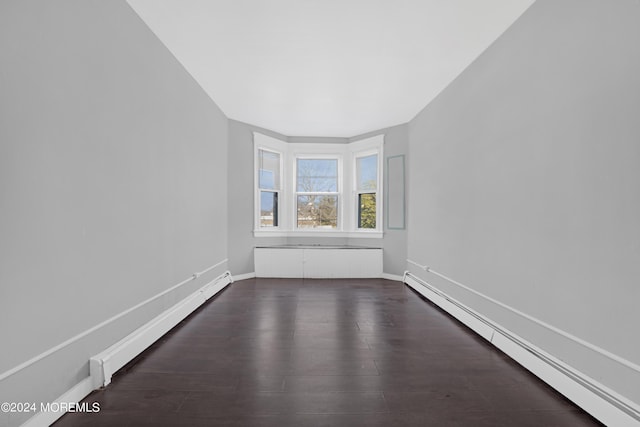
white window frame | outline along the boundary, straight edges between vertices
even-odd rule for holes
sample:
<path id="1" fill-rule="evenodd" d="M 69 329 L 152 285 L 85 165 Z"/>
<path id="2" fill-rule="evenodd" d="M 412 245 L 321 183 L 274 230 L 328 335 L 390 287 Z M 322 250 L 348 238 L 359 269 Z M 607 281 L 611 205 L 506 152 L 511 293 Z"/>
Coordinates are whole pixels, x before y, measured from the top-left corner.
<path id="1" fill-rule="evenodd" d="M 343 225 L 344 221 L 343 208 L 344 197 L 343 170 L 343 153 L 336 150 L 335 144 L 301 144 L 293 145 L 293 150 L 290 163 L 293 175 L 293 186 L 291 194 L 293 211 L 291 212 L 293 224 L 292 229 L 299 233 L 324 233 L 342 231 L 346 228 Z M 337 172 L 338 176 L 337 183 L 337 191 L 325 193 L 328 194 L 335 194 L 338 198 L 337 227 L 331 230 L 323 229 L 301 228 L 297 227 L 297 197 L 299 193 L 297 190 L 297 159 L 333 159 L 337 160 Z M 318 192 L 312 194 L 321 194 Z"/>
<path id="2" fill-rule="evenodd" d="M 328 143 L 288 143 L 254 131 L 254 237 L 334 237 L 383 238 L 383 180 L 384 136 L 380 135 L 355 142 L 342 144 Z M 338 159 L 338 224 L 336 229 L 297 228 L 297 193 L 296 189 L 297 171 L 297 161 L 299 159 Z M 258 154 L 260 149 L 281 154 L 280 172 L 281 186 L 278 198 L 278 226 L 260 227 L 260 197 L 258 165 Z M 376 198 L 376 229 L 358 229 L 358 221 L 356 159 L 368 156 L 377 153 L 378 159 Z"/>
<path id="3" fill-rule="evenodd" d="M 265 137 L 269 140 L 265 140 L 260 143 L 254 143 L 254 230 L 279 230 L 283 229 L 282 224 L 282 216 L 283 210 L 281 204 L 284 195 L 286 179 L 284 175 L 284 167 L 286 150 L 287 148 L 285 143 L 274 138 Z M 278 193 L 278 207 L 277 205 L 278 226 L 273 226 L 263 227 L 260 220 L 261 214 L 261 191 L 264 190 L 260 188 L 259 179 L 259 155 L 260 151 L 264 151 L 280 154 L 279 175 L 280 180 L 279 189 L 272 191 Z"/>
<path id="4" fill-rule="evenodd" d="M 359 231 L 365 232 L 378 230 L 380 227 L 382 219 L 381 210 L 379 206 L 382 196 L 382 186 L 380 170 L 381 164 L 380 158 L 381 156 L 377 149 L 367 150 L 354 153 L 353 158 L 353 185 L 355 217 L 355 228 Z M 377 155 L 377 165 L 376 188 L 374 191 L 370 190 L 362 190 L 358 189 L 357 163 L 358 159 L 372 156 Z M 360 228 L 358 225 L 360 221 L 358 217 L 360 210 L 359 205 L 360 195 L 363 194 L 374 194 L 376 201 L 376 226 L 374 229 L 364 228 Z"/>
<path id="5" fill-rule="evenodd" d="M 352 189 L 352 199 L 351 203 L 352 211 L 349 215 L 353 222 L 350 227 L 356 231 L 361 238 L 369 234 L 373 235 L 383 232 L 383 172 L 384 144 L 383 135 L 366 139 L 349 144 L 351 170 Z M 368 229 L 358 228 L 358 205 L 357 170 L 356 163 L 358 158 L 370 156 L 370 155 L 377 154 L 377 165 L 376 200 L 376 229 Z"/>

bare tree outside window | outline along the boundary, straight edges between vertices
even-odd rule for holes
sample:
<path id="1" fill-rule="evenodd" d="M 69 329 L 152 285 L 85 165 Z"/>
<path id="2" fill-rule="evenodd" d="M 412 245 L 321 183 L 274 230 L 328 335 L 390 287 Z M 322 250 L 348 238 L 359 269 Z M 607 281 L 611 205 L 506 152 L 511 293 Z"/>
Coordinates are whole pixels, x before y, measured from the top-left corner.
<path id="1" fill-rule="evenodd" d="M 297 159 L 296 165 L 297 221 L 297 228 L 309 228 L 334 229 L 338 227 L 338 159 Z"/>

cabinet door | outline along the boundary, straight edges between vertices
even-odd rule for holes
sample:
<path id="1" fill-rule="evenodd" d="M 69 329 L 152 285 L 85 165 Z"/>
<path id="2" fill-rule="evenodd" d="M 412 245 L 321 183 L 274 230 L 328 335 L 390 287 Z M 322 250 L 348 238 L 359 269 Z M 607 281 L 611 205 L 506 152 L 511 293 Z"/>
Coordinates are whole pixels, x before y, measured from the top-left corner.
<path id="1" fill-rule="evenodd" d="M 304 278 L 348 278 L 348 264 L 349 260 L 345 259 L 341 255 L 345 251 L 340 249 L 306 249 L 304 252 Z"/>
<path id="2" fill-rule="evenodd" d="M 303 277 L 303 249 L 297 249 L 261 248 L 254 248 L 254 264 L 256 277 L 270 277 L 293 278 L 298 278 Z"/>
<path id="3" fill-rule="evenodd" d="M 382 273 L 382 249 L 305 249 L 304 254 L 304 278 L 365 278 L 380 277 Z"/>

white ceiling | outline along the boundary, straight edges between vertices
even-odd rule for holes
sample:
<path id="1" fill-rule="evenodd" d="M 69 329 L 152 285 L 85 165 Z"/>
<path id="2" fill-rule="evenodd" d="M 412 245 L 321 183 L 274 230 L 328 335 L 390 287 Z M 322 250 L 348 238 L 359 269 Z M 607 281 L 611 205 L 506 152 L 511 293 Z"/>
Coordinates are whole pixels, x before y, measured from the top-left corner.
<path id="1" fill-rule="evenodd" d="M 259 126 L 290 136 L 332 136 L 349 137 L 409 121 L 421 110 L 526 10 L 535 0 L 127 0 L 133 8 L 229 118 Z"/>

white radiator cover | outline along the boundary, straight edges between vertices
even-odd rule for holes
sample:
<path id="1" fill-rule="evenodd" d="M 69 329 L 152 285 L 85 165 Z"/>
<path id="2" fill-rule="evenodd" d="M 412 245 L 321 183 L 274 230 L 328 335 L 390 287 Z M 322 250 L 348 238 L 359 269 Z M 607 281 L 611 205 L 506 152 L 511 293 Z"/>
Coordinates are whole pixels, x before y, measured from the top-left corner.
<path id="1" fill-rule="evenodd" d="M 305 278 L 379 278 L 383 276 L 383 250 L 379 248 L 372 248 L 340 246 L 328 246 L 324 247 L 312 246 L 275 246 L 273 247 L 255 247 L 254 252 L 254 264 L 256 277 Z"/>

